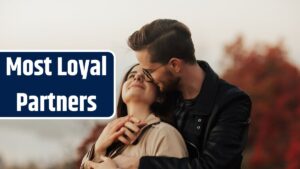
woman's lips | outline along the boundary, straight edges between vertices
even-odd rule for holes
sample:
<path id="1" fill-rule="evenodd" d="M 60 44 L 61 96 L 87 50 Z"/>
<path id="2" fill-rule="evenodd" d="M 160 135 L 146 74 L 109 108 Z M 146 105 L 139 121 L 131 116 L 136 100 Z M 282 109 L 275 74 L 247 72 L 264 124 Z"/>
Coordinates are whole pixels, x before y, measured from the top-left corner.
<path id="1" fill-rule="evenodd" d="M 129 88 L 136 87 L 144 89 L 145 87 L 141 84 L 135 83 L 131 85 L 130 84 Z"/>

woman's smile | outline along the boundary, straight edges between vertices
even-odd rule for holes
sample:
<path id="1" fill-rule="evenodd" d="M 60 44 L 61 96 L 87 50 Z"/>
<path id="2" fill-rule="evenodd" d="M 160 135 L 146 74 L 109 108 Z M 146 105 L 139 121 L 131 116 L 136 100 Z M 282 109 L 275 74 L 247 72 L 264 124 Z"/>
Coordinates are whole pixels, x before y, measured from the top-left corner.
<path id="1" fill-rule="evenodd" d="M 140 88 L 145 89 L 145 87 L 142 83 L 138 82 L 134 82 L 129 86 L 128 90 L 129 89 L 133 87 L 137 87 Z"/>

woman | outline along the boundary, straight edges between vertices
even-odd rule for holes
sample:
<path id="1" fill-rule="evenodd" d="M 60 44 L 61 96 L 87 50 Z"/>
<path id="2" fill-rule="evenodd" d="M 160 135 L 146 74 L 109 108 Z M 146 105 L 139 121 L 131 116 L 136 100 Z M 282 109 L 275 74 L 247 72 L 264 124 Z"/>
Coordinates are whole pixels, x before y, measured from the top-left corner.
<path id="1" fill-rule="evenodd" d="M 160 120 L 168 118 L 168 116 L 166 108 L 171 106 L 163 106 L 165 105 L 158 88 L 153 81 L 145 76 L 142 69 L 139 65 L 134 65 L 126 74 L 121 85 L 121 93 L 118 104 L 117 113 L 118 118 L 107 125 L 92 148 L 87 154 L 83 160 L 81 168 L 100 168 L 104 155 L 114 159 L 119 155 L 135 156 L 139 157 L 146 156 L 165 156 L 181 158 L 189 156 L 183 139 L 178 131 L 170 125 Z M 99 163 L 99 167 L 92 164 L 88 160 Z M 140 125 L 140 128 L 135 127 Z"/>

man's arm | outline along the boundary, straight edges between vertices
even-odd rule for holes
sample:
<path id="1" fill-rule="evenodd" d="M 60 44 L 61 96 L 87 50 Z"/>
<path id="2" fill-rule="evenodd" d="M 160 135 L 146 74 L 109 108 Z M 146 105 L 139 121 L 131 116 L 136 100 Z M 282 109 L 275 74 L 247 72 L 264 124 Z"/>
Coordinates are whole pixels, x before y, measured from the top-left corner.
<path id="1" fill-rule="evenodd" d="M 219 115 L 220 115 L 216 122 L 216 124 L 211 130 L 207 140 L 207 144 L 205 145 L 202 153 L 201 153 L 199 158 L 189 159 L 191 158 L 186 158 L 178 159 L 180 158 L 160 157 L 142 157 L 139 163 L 139 169 L 174 169 L 178 168 L 191 169 L 197 168 L 198 169 L 210 169 L 229 168 L 230 165 L 241 165 L 232 162 L 241 161 L 241 154 L 245 146 L 247 138 L 248 126 L 249 119 L 251 106 L 251 101 L 247 95 L 240 95 L 239 97 L 235 97 L 227 104 L 223 108 Z"/>

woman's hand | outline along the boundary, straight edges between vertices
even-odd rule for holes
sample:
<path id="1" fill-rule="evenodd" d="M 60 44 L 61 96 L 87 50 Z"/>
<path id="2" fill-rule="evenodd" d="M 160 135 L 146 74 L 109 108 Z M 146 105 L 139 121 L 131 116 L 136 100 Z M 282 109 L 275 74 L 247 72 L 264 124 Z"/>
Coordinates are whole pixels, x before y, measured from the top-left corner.
<path id="1" fill-rule="evenodd" d="M 98 138 L 95 144 L 95 157 L 97 157 L 104 156 L 108 147 L 123 134 L 124 134 L 125 130 L 123 129 L 121 129 L 124 125 L 129 119 L 131 117 L 127 116 L 126 117 L 122 117 L 114 120 L 106 125 L 102 132 Z"/>
<path id="2" fill-rule="evenodd" d="M 136 137 L 141 127 L 147 124 L 133 117 L 129 116 L 124 116 L 126 117 L 121 117 L 116 119 L 109 123 L 108 123 L 97 140 L 95 146 L 95 157 L 97 160 L 100 156 L 104 156 L 106 154 L 106 150 L 114 141 L 118 140 L 123 143 L 126 144 L 130 144 Z"/>
<path id="3" fill-rule="evenodd" d="M 87 169 L 116 169 L 118 168 L 116 164 L 112 159 L 102 156 L 101 155 L 101 160 L 104 162 L 98 163 L 91 161 L 86 161 L 84 165 L 84 168 Z"/>
<path id="4" fill-rule="evenodd" d="M 124 125 L 121 129 L 122 130 L 124 130 L 124 134 L 120 135 L 118 138 L 119 141 L 125 144 L 130 144 L 135 140 L 137 136 L 140 131 L 141 128 L 146 125 L 146 123 L 134 117 L 130 117 L 129 119 Z"/>
<path id="5" fill-rule="evenodd" d="M 89 161 L 89 160 L 83 162 L 83 165 L 85 169 L 103 169 L 101 168 L 108 169 L 117 169 L 117 165 L 112 159 L 105 157 L 106 151 L 106 150 L 114 141 L 118 140 L 123 143 L 126 144 L 130 144 L 136 137 L 142 127 L 146 125 L 146 123 L 131 116 L 128 116 L 124 117 L 118 118 L 107 124 L 98 138 L 95 144 L 94 151 L 94 159 L 93 161 Z M 100 161 L 104 161 L 100 163 L 96 163 Z"/>

